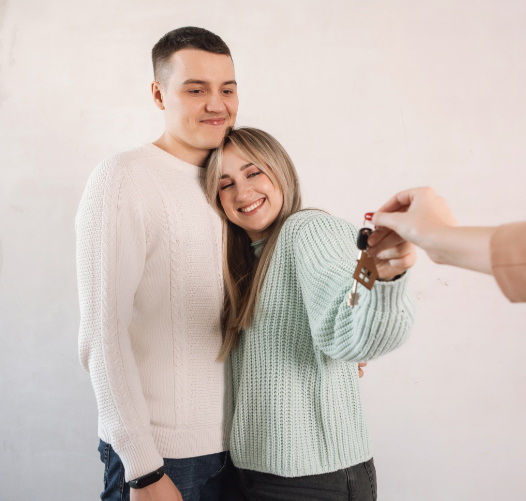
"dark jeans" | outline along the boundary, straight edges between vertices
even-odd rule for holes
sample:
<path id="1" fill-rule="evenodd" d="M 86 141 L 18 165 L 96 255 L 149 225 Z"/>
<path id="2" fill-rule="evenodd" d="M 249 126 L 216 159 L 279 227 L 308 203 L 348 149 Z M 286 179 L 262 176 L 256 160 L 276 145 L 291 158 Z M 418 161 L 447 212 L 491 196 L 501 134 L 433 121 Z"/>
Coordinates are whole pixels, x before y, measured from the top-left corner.
<path id="1" fill-rule="evenodd" d="M 325 474 L 289 478 L 255 471 L 232 468 L 229 480 L 225 488 L 225 499 L 233 501 L 308 501 L 314 500 L 323 501 L 377 501 L 376 473 L 373 459 L 366 462 L 355 465 L 348 468 Z"/>
<path id="2" fill-rule="evenodd" d="M 184 501 L 218 501 L 222 500 L 223 485 L 227 476 L 227 471 L 231 469 L 231 465 L 228 452 L 183 459 L 164 459 L 164 470 L 180 491 Z M 130 501 L 130 488 L 124 480 L 125 476 L 124 467 L 118 456 L 110 445 L 101 440 L 98 448 L 101 459 L 105 466 L 104 475 L 104 490 L 100 495 L 102 501 Z"/>

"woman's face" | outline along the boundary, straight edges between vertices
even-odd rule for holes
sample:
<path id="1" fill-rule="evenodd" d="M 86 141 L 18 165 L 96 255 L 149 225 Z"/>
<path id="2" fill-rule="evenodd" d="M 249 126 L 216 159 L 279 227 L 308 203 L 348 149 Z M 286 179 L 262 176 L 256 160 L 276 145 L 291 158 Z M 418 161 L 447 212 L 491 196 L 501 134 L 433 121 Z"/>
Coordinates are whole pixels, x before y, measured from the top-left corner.
<path id="1" fill-rule="evenodd" d="M 283 196 L 280 188 L 272 183 L 269 177 L 257 167 L 244 159 L 230 142 L 223 150 L 222 176 L 219 182 L 218 192 L 222 207 L 230 221 L 245 230 L 252 242 L 256 241 L 266 236 L 266 231 L 276 219 L 283 204 Z"/>

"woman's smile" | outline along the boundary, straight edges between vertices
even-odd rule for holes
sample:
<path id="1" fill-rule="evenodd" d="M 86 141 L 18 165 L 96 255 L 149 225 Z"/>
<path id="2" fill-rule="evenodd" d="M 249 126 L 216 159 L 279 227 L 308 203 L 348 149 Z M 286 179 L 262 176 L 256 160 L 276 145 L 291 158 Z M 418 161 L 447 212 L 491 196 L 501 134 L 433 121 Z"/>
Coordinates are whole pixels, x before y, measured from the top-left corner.
<path id="1" fill-rule="evenodd" d="M 237 210 L 247 215 L 251 215 L 256 213 L 256 210 L 260 208 L 265 201 L 265 198 L 261 198 L 249 206 L 241 207 Z"/>

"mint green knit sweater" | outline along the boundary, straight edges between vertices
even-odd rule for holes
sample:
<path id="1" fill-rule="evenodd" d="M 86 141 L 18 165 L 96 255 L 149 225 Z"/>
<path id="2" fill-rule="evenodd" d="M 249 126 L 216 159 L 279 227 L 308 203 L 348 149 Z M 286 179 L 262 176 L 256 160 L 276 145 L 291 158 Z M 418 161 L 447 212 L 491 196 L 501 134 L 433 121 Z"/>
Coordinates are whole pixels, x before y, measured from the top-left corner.
<path id="1" fill-rule="evenodd" d="M 413 304 L 406 289 L 407 277 L 391 282 L 377 282 L 371 292 L 359 285 L 360 303 L 352 310 L 346 303 L 357 258 L 356 238 L 357 230 L 350 223 L 319 211 L 310 210 L 293 214 L 283 226 L 261 291 L 252 325 L 243 333 L 239 344 L 232 354 L 235 409 L 231 439 L 231 456 L 236 467 L 291 477 L 327 473 L 369 460 L 373 454 L 361 400 L 357 362 L 371 360 L 395 349 L 407 339 L 413 322 Z M 256 255 L 260 255 L 264 241 L 254 243 Z"/>

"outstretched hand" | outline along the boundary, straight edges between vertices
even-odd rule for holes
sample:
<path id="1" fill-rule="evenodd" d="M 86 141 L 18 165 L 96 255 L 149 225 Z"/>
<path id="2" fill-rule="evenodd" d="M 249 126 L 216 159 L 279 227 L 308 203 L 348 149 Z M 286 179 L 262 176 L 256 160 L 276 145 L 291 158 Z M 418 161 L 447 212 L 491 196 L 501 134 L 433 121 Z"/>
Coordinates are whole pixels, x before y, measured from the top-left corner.
<path id="1" fill-rule="evenodd" d="M 417 245 L 427 252 L 428 256 L 437 263 L 450 265 L 490 274 L 493 274 L 490 252 L 490 241 L 497 228 L 491 227 L 467 227 L 459 228 L 455 219 L 445 200 L 436 194 L 432 187 L 408 189 L 395 195 L 370 218 L 377 228 L 368 238 L 369 254 L 380 259 L 387 259 L 396 243 L 404 240 Z"/>
<path id="2" fill-rule="evenodd" d="M 373 251 L 386 238 L 393 232 L 403 239 L 425 249 L 429 246 L 430 237 L 435 232 L 446 227 L 456 227 L 457 223 L 446 202 L 442 197 L 438 196 L 431 187 L 409 189 L 398 193 L 372 215 L 372 222 L 379 229 L 371 235 L 368 242 Z"/>

